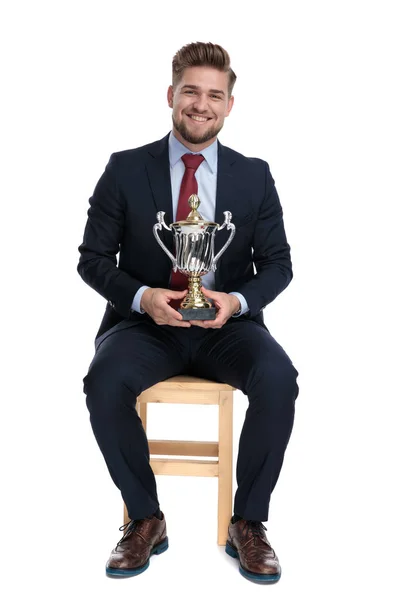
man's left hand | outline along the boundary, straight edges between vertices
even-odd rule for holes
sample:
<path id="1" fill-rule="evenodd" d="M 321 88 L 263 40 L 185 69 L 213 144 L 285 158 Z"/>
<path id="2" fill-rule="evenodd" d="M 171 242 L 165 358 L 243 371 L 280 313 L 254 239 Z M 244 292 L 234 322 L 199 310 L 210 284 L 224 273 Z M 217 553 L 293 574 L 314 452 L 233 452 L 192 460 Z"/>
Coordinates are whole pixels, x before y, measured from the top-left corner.
<path id="1" fill-rule="evenodd" d="M 190 321 L 191 325 L 194 325 L 205 328 L 221 328 L 231 316 L 239 310 L 241 306 L 239 299 L 235 295 L 209 290 L 203 287 L 201 289 L 204 295 L 212 300 L 217 310 L 216 319 L 214 320 L 194 320 Z"/>

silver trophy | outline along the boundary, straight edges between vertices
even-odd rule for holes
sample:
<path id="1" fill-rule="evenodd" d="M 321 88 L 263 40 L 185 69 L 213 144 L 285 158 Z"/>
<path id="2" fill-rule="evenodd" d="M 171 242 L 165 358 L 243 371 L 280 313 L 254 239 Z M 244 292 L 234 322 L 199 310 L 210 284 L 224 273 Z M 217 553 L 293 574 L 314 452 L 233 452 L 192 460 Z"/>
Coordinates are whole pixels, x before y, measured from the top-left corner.
<path id="1" fill-rule="evenodd" d="M 194 194 L 187 200 L 191 210 L 186 220 L 173 223 L 169 226 L 164 221 L 165 212 L 161 211 L 157 213 L 157 222 L 153 227 L 153 232 L 159 244 L 172 261 L 174 272 L 178 270 L 188 277 L 188 293 L 180 305 L 178 312 L 183 316 L 183 320 L 213 320 L 216 316 L 216 310 L 205 297 L 201 290 L 201 277 L 211 271 L 215 271 L 217 262 L 231 242 L 235 234 L 235 226 L 231 221 L 232 215 L 230 211 L 224 211 L 225 221 L 221 226 L 213 222 L 205 221 L 197 210 L 200 204 L 200 199 Z M 214 258 L 214 237 L 216 232 L 226 228 L 231 231 L 229 239 Z M 173 232 L 175 256 L 168 250 L 159 237 L 158 233 L 163 227 Z"/>

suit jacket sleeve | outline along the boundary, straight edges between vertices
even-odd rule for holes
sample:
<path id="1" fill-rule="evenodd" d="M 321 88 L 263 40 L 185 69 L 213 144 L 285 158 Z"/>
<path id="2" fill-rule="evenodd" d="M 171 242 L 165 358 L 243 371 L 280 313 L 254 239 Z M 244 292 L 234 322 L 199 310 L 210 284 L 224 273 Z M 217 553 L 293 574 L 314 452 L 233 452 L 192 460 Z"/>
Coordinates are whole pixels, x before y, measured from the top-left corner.
<path id="1" fill-rule="evenodd" d="M 283 212 L 273 179 L 267 163 L 265 163 L 265 196 L 261 205 L 254 233 L 253 244 L 253 259 L 256 270 L 255 276 L 236 290 L 244 296 L 249 306 L 249 317 L 255 316 L 280 293 L 287 287 L 293 277 L 290 253 L 290 247 L 287 242 L 283 220 Z"/>
<path id="2" fill-rule="evenodd" d="M 88 218 L 84 232 L 83 242 L 79 247 L 80 257 L 77 269 L 83 280 L 96 291 L 109 301 L 110 305 L 121 315 L 126 318 L 130 317 L 132 301 L 137 291 L 144 284 L 117 267 L 117 255 L 119 251 L 123 232 L 125 216 L 125 206 L 118 189 L 115 154 L 112 154 L 103 174 L 97 184 L 93 194 L 89 201 Z"/>

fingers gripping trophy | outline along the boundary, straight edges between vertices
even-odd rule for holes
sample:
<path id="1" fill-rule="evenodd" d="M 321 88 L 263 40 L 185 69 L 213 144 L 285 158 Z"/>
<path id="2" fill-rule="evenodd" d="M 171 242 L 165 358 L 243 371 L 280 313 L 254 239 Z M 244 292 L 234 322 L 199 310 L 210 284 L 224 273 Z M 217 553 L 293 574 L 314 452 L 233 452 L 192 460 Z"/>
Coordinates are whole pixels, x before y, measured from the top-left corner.
<path id="1" fill-rule="evenodd" d="M 178 221 L 168 226 L 164 220 L 165 211 L 157 212 L 157 222 L 152 228 L 157 241 L 171 260 L 174 272 L 178 271 L 188 277 L 188 293 L 180 305 L 178 311 L 182 316 L 184 320 L 214 320 L 216 316 L 216 309 L 205 297 L 201 290 L 201 277 L 211 271 L 215 272 L 218 260 L 230 244 L 235 234 L 235 226 L 231 221 L 232 215 L 230 211 L 224 211 L 225 220 L 222 225 L 204 220 L 198 209 L 200 205 L 200 199 L 195 193 L 189 197 L 188 204 L 191 209 L 185 221 Z M 214 257 L 214 243 L 215 233 L 225 228 L 231 231 L 229 238 L 218 254 Z M 158 233 L 163 228 L 173 232 L 175 257 L 166 247 L 161 240 Z"/>

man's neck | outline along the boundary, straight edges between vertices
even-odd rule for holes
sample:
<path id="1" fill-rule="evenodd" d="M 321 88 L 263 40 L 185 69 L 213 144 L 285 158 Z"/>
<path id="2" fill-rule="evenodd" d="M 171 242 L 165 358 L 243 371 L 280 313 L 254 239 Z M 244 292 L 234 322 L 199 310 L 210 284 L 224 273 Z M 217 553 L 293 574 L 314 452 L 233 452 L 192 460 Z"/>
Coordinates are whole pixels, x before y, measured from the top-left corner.
<path id="1" fill-rule="evenodd" d="M 179 132 L 174 128 L 172 130 L 173 134 L 177 140 L 183 144 L 187 149 L 194 153 L 200 152 L 206 148 L 210 146 L 216 141 L 217 137 L 218 136 L 216 136 L 210 140 L 202 144 L 193 144 L 185 140 Z"/>

